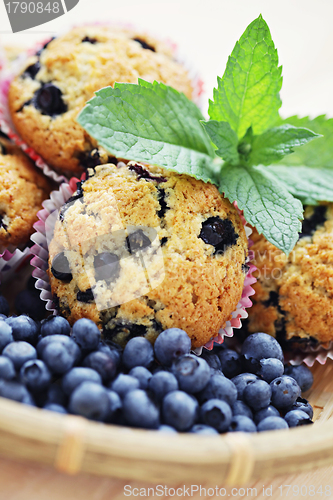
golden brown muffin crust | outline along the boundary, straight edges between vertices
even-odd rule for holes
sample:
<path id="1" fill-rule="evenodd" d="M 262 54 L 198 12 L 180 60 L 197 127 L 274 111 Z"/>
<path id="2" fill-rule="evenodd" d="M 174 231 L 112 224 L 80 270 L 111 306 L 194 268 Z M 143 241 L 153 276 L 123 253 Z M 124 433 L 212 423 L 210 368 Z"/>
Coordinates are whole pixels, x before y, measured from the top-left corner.
<path id="1" fill-rule="evenodd" d="M 9 92 L 9 105 L 13 121 L 22 138 L 41 155 L 48 164 L 61 172 L 70 173 L 83 171 L 80 155 L 95 148 L 97 144 L 76 121 L 76 117 L 87 101 L 93 96 L 95 91 L 118 82 L 137 83 L 138 77 L 151 82 L 155 80 L 171 86 L 184 93 L 191 99 L 193 92 L 191 79 L 183 66 L 174 60 L 171 50 L 162 43 L 144 34 L 133 31 L 102 26 L 86 26 L 73 29 L 68 33 L 51 41 L 40 54 L 29 58 L 24 69 L 39 62 L 40 66 L 38 73 L 31 78 L 25 71 L 15 78 L 11 84 Z M 52 116 L 41 113 L 33 104 L 34 93 L 39 89 L 43 83 L 51 83 L 60 89 L 63 101 L 68 111 Z M 145 49 L 141 44 L 146 44 L 154 50 Z"/>
<path id="2" fill-rule="evenodd" d="M 201 346 L 217 334 L 219 329 L 229 320 L 241 297 L 245 275 L 242 269 L 247 253 L 247 241 L 243 225 L 237 211 L 231 203 L 222 197 L 214 185 L 204 183 L 186 175 L 181 175 L 155 167 L 149 166 L 149 171 L 165 180 L 159 183 L 139 177 L 125 165 L 119 169 L 114 165 L 105 165 L 96 168 L 96 174 L 83 184 L 84 203 L 77 200 L 70 206 L 56 223 L 54 236 L 49 246 L 49 273 L 51 288 L 60 311 L 71 323 L 83 316 L 90 318 L 100 326 L 104 326 L 115 341 L 124 344 L 132 328 L 126 329 L 126 324 L 145 326 L 143 334 L 153 342 L 160 331 L 172 327 L 183 328 L 191 337 L 193 347 Z M 103 235 L 121 228 L 121 223 L 125 226 L 144 226 L 156 230 L 163 256 L 165 273 L 163 281 L 156 287 L 136 298 L 113 308 L 98 312 L 95 302 L 85 303 L 77 300 L 77 291 L 87 291 L 92 285 L 95 293 L 105 300 L 109 293 L 103 281 L 96 281 L 92 271 L 83 272 L 84 265 L 83 254 L 89 251 L 96 254 L 106 248 L 107 242 L 99 240 L 97 246 L 95 240 L 87 240 L 88 235 Z M 238 236 L 235 244 L 226 248 L 224 252 L 214 256 L 214 247 L 204 242 L 199 236 L 204 221 L 215 216 L 231 221 L 235 232 Z M 55 278 L 51 269 L 54 256 L 65 250 L 71 266 L 73 279 L 67 283 Z M 134 279 L 135 269 L 123 259 L 120 275 L 113 291 L 123 292 Z M 164 216 L 161 215 L 161 190 L 164 190 L 166 207 Z M 110 196 L 114 197 L 119 213 L 114 212 Z"/>
<path id="3" fill-rule="evenodd" d="M 262 331 L 276 336 L 283 320 L 287 340 L 293 337 L 307 338 L 311 336 L 323 344 L 333 339 L 333 204 L 327 204 L 326 221 L 318 226 L 312 235 L 302 237 L 288 257 L 255 231 L 253 235 L 254 244 L 252 248 L 255 254 L 254 264 L 259 268 L 255 274 L 259 281 L 253 286 L 255 290 L 254 305 L 249 311 L 249 328 L 251 332 Z M 305 218 L 310 218 L 314 211 L 314 207 L 308 207 L 305 212 Z M 275 295 L 274 304 L 270 298 L 271 291 Z"/>
<path id="4" fill-rule="evenodd" d="M 22 153 L 20 149 L 12 145 L 7 141 L 1 138 L 0 141 L 0 215 L 1 219 L 0 232 L 0 246 L 7 247 L 11 245 L 16 246 L 26 243 L 33 231 L 33 225 L 37 220 L 37 213 L 42 207 L 42 201 L 48 198 L 51 187 L 48 181 L 41 172 L 39 172 L 30 160 Z"/>

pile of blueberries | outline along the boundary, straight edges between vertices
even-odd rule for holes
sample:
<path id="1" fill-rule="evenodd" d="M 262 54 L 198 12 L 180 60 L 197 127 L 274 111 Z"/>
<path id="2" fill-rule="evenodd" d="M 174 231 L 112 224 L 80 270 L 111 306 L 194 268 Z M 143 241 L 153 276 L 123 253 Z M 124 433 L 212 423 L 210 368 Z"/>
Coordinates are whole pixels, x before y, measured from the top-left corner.
<path id="1" fill-rule="evenodd" d="M 173 328 L 163 331 L 158 337 L 154 346 L 144 337 L 132 337 L 123 350 L 111 342 L 102 340 L 100 331 L 92 320 L 84 318 L 77 320 L 72 329 L 64 317 L 51 316 L 39 322 L 25 315 L 7 317 L 8 309 L 5 299 L 0 298 L 0 396 L 30 405 L 65 414 L 71 413 L 97 421 L 169 432 L 189 432 L 207 435 L 237 431 L 252 432 L 288 428 L 312 423 L 313 410 L 307 401 L 301 397 L 301 392 L 309 389 L 314 381 L 311 372 L 304 366 L 284 366 L 282 349 L 274 338 L 264 333 L 254 333 L 245 340 L 239 353 L 222 345 L 216 345 L 212 351 L 204 350 L 201 356 L 190 353 L 192 342 L 184 330 Z"/>

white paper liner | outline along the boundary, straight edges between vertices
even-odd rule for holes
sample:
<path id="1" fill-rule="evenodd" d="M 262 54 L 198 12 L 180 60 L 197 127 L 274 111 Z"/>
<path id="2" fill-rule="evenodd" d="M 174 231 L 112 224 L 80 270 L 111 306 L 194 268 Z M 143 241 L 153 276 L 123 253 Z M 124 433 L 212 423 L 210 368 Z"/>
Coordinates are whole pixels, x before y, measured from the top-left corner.
<path id="1" fill-rule="evenodd" d="M 26 247 L 23 251 L 16 249 L 13 253 L 8 250 L 6 250 L 0 254 L 0 284 L 6 282 L 11 279 L 14 274 L 19 272 L 23 266 L 27 264 L 32 256 L 31 249 Z"/>
<path id="2" fill-rule="evenodd" d="M 293 365 L 298 365 L 304 362 L 307 366 L 312 367 L 316 360 L 321 364 L 325 364 L 328 358 L 333 360 L 333 342 L 328 342 L 326 349 L 321 345 L 314 347 L 309 346 L 302 351 L 298 349 L 295 351 L 285 351 L 286 362 L 287 360 Z"/>
<path id="3" fill-rule="evenodd" d="M 69 182 L 61 184 L 58 191 L 53 191 L 50 196 L 50 199 L 43 202 L 44 209 L 38 212 L 37 216 L 40 220 L 34 224 L 35 233 L 31 236 L 31 240 L 35 243 L 31 249 L 31 253 L 36 256 L 31 260 L 31 265 L 35 268 L 32 274 L 37 280 L 35 286 L 40 292 L 41 299 L 46 302 L 46 309 L 53 312 L 53 314 L 57 314 L 57 310 L 53 301 L 49 279 L 47 272 L 48 266 L 48 248 L 46 234 L 48 223 L 52 218 L 48 219 L 53 212 L 59 210 L 73 194 L 77 188 L 76 184 L 80 179 L 73 177 Z M 242 324 L 241 320 L 248 317 L 246 309 L 252 306 L 250 298 L 254 293 L 252 286 L 257 280 L 251 275 L 257 268 L 249 262 L 252 258 L 252 252 L 250 251 L 246 262 L 249 263 L 249 269 L 246 275 L 241 299 L 237 305 L 236 309 L 232 314 L 232 319 L 226 322 L 226 326 L 219 331 L 217 336 L 209 341 L 204 347 L 210 350 L 213 348 L 214 343 L 222 343 L 225 337 L 233 337 L 233 330 L 241 328 Z M 252 232 L 251 228 L 247 226 L 244 217 L 240 214 L 248 239 Z M 201 353 L 202 347 L 195 350 L 197 354 Z M 249 247 L 253 243 L 249 240 Z"/>

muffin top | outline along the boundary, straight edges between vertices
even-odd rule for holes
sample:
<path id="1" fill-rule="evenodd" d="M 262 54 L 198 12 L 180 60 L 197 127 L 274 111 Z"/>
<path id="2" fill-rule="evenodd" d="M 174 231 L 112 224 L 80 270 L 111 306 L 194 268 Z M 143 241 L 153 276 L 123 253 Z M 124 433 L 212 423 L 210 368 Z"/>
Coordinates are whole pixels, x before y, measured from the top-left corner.
<path id="1" fill-rule="evenodd" d="M 261 330 L 276 336 L 280 341 L 299 338 L 305 341 L 310 340 L 324 343 L 333 340 L 333 204 L 324 204 L 314 207 L 310 206 L 306 207 L 300 237 L 295 247 L 288 257 L 255 231 L 251 237 L 254 241 L 253 249 L 255 256 L 254 263 L 259 270 L 254 274 L 259 279 L 253 287 L 256 293 L 253 298 L 255 304 L 249 311 L 249 330 L 253 332 Z"/>
<path id="2" fill-rule="evenodd" d="M 130 162 L 99 166 L 88 180 L 78 184 L 78 191 L 60 210 L 53 237 L 49 245 L 49 274 L 54 300 L 60 312 L 72 323 L 80 317 L 89 317 L 104 330 L 105 337 L 122 344 L 134 336 L 141 335 L 153 341 L 160 332 L 171 327 L 183 328 L 191 336 L 193 348 L 201 346 L 214 337 L 230 318 L 241 297 L 246 270 L 247 240 L 241 218 L 233 205 L 222 197 L 215 186 L 186 175 L 181 175 L 156 167 Z"/>
<path id="3" fill-rule="evenodd" d="M 76 117 L 85 104 L 93 95 L 95 91 L 107 86 L 113 86 L 115 82 L 138 83 L 138 77 L 151 82 L 155 80 L 172 86 L 192 98 L 193 90 L 190 77 L 182 65 L 175 61 L 171 50 L 162 43 L 144 34 L 129 30 L 96 25 L 75 28 L 66 34 L 52 40 L 27 61 L 24 70 L 12 81 L 9 92 L 9 105 L 13 121 L 22 138 L 41 155 L 48 164 L 63 173 L 81 172 L 84 168 L 107 162 L 109 158 L 95 160 L 91 165 L 91 153 L 98 144 L 76 123 Z"/>
<path id="4" fill-rule="evenodd" d="M 48 198 L 51 187 L 48 181 L 45 177 L 23 153 L 20 149 L 12 145 L 9 141 L 0 136 L 0 248 L 15 247 L 26 243 L 33 231 L 33 225 L 37 220 L 37 213 L 42 207 L 42 201 Z"/>

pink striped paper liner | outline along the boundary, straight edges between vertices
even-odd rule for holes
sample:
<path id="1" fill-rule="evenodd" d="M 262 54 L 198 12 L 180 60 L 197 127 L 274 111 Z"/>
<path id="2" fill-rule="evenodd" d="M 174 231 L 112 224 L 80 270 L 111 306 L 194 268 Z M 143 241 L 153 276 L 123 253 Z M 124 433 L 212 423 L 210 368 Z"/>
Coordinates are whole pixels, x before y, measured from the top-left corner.
<path id="1" fill-rule="evenodd" d="M 15 273 L 18 273 L 23 266 L 28 263 L 28 262 L 32 256 L 31 249 L 26 247 L 24 250 L 17 249 L 12 252 L 6 250 L 0 254 L 0 284 L 9 281 Z"/>
<path id="2" fill-rule="evenodd" d="M 41 299 L 46 302 L 46 309 L 57 315 L 56 305 L 53 302 L 49 278 L 47 273 L 48 265 L 48 250 L 46 234 L 47 229 L 51 227 L 49 218 L 54 212 L 59 210 L 73 194 L 77 188 L 76 184 L 80 179 L 73 177 L 69 182 L 61 184 L 58 191 L 53 191 L 49 199 L 43 202 L 43 210 L 39 211 L 37 215 L 40 220 L 34 224 L 35 233 L 30 237 L 34 244 L 31 249 L 31 252 L 34 256 L 31 261 L 31 265 L 35 267 L 32 274 L 37 280 L 35 286 L 40 292 Z M 246 309 L 253 305 L 249 297 L 255 293 L 252 286 L 256 281 L 252 274 L 257 269 L 253 264 L 249 264 L 249 269 L 246 275 L 241 299 L 237 305 L 236 309 L 232 314 L 231 320 L 227 321 L 226 326 L 219 331 L 217 336 L 209 341 L 204 347 L 211 350 L 214 343 L 222 343 L 224 337 L 233 337 L 233 330 L 241 328 L 242 324 L 242 319 L 247 318 L 248 314 Z M 251 227 L 247 226 L 244 217 L 240 213 L 245 230 L 248 239 L 252 231 Z M 246 262 L 249 263 L 252 257 L 252 252 L 250 251 Z M 202 348 L 198 348 L 195 352 L 200 355 Z M 249 245 L 253 244 L 249 239 Z"/>

